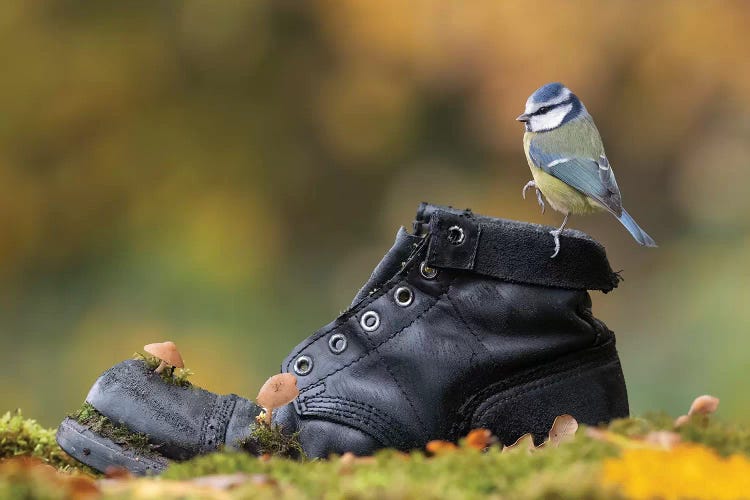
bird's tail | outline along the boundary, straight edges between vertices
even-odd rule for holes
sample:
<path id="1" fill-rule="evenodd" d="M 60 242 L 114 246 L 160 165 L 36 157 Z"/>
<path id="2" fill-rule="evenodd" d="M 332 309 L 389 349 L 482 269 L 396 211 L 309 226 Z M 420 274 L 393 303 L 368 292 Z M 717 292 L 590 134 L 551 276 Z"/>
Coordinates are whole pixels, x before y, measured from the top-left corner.
<path id="1" fill-rule="evenodd" d="M 625 227 L 639 244 L 648 247 L 655 247 L 657 246 L 655 242 L 634 220 L 623 208 L 621 216 L 617 218 Z"/>

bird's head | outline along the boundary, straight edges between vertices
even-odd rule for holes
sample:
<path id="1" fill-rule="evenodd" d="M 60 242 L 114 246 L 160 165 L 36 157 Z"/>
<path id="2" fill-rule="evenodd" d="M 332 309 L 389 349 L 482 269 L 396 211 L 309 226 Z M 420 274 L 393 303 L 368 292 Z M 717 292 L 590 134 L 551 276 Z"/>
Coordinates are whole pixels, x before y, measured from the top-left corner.
<path id="1" fill-rule="evenodd" d="M 561 83 L 549 83 L 536 90 L 527 100 L 524 113 L 517 117 L 517 120 L 525 123 L 526 130 L 530 132 L 543 132 L 552 130 L 568 122 L 577 118 L 586 112 L 585 108 L 579 99 L 566 87 Z"/>

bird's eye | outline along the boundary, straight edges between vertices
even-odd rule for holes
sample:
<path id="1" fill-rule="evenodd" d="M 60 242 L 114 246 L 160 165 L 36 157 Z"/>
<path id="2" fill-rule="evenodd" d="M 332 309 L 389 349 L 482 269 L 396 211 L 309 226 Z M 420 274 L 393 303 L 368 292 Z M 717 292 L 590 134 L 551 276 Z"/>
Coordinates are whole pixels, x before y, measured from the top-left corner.
<path id="1" fill-rule="evenodd" d="M 543 114 L 549 111 L 551 107 L 547 106 L 541 106 L 537 111 L 537 113 L 542 114 Z"/>

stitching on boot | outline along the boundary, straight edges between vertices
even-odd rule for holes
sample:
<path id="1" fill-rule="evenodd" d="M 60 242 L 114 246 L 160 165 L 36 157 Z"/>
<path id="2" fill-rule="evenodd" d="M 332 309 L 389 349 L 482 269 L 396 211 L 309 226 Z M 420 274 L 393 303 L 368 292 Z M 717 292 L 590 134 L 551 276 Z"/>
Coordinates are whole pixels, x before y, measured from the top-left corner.
<path id="1" fill-rule="evenodd" d="M 352 426 L 350 420 L 352 419 L 361 423 L 363 427 L 354 427 L 369 435 L 376 433 L 380 435 L 379 437 L 374 436 L 383 444 L 387 446 L 395 443 L 402 444 L 408 442 L 404 435 L 400 430 L 399 423 L 394 421 L 390 422 L 380 415 L 378 410 L 374 408 L 368 411 L 361 407 L 363 404 L 352 401 L 336 398 L 326 398 L 334 401 L 330 402 L 322 402 L 319 404 L 311 403 L 311 409 L 316 413 L 324 412 L 330 415 L 337 416 L 343 418 L 342 423 Z M 358 404 L 363 411 L 361 414 L 356 411 Z M 341 405 L 340 407 L 328 406 L 332 404 Z"/>
<path id="2" fill-rule="evenodd" d="M 229 418 L 235 408 L 238 398 L 234 395 L 229 395 L 224 400 L 219 410 L 216 425 L 215 423 L 215 428 L 211 434 L 213 445 L 209 445 L 215 448 L 221 444 L 226 443 L 226 435 L 228 428 Z"/>
<path id="3" fill-rule="evenodd" d="M 225 441 L 226 432 L 228 425 L 228 418 L 230 411 L 236 404 L 237 397 L 227 396 L 229 397 L 218 396 L 209 410 L 204 415 L 200 433 L 200 445 L 201 449 L 209 451 L 216 449 L 221 443 L 219 437 L 225 438 L 221 441 Z"/>
<path id="4" fill-rule="evenodd" d="M 362 431 L 362 429 L 356 426 L 352 425 L 352 421 L 358 421 L 362 422 L 362 426 L 366 428 L 365 434 L 374 438 L 382 446 L 390 446 L 389 440 L 386 435 L 382 434 L 378 429 L 374 429 L 372 425 L 366 425 L 370 422 L 361 418 L 361 416 L 355 413 L 347 412 L 340 413 L 323 406 L 315 408 L 315 413 L 311 414 L 314 416 L 326 418 L 330 419 L 332 422 L 350 427 Z"/>
<path id="5" fill-rule="evenodd" d="M 403 386 L 391 369 L 389 365 L 381 355 L 379 358 L 379 360 L 386 369 L 406 400 L 410 407 L 414 416 L 419 424 L 421 430 L 423 435 L 427 436 L 427 429 L 412 400 L 407 393 L 403 387 Z"/>
<path id="6" fill-rule="evenodd" d="M 450 296 L 450 291 L 458 277 L 451 282 L 449 287 L 446 292 L 446 296 L 449 302 L 456 313 L 458 317 L 464 325 L 475 338 L 479 345 L 484 351 L 484 353 L 489 352 L 479 336 L 473 328 L 469 324 L 466 320 L 463 315 L 453 301 Z M 473 356 L 475 356 L 479 354 L 472 349 Z"/>
<path id="7" fill-rule="evenodd" d="M 317 402 L 319 400 L 325 404 L 341 404 L 344 408 L 351 407 L 357 408 L 364 410 L 369 419 L 370 418 L 381 420 L 386 427 L 395 429 L 398 433 L 399 426 L 399 422 L 388 415 L 381 412 L 374 406 L 358 401 L 345 398 L 326 396 L 315 397 L 313 403 Z"/>
<path id="8" fill-rule="evenodd" d="M 325 384 L 325 380 L 329 377 L 366 357 L 371 354 L 377 351 L 377 349 L 403 331 L 411 326 L 438 303 L 441 297 L 440 296 L 436 298 L 434 303 L 424 308 L 424 310 L 417 314 L 411 322 L 407 324 L 387 338 L 382 341 L 373 348 L 369 337 L 364 336 L 364 340 L 372 348 L 364 352 L 358 357 L 334 370 L 324 375 L 320 376 L 319 380 L 306 387 L 300 389 L 300 394 L 305 394 Z M 396 286 L 396 283 L 386 291 L 389 292 Z"/>
<path id="9" fill-rule="evenodd" d="M 384 367 L 392 379 L 411 408 L 412 412 L 418 423 L 421 431 L 423 435 L 427 436 L 427 429 L 411 398 L 406 391 L 400 380 L 396 376 L 386 359 L 382 355 L 378 355 L 377 361 Z M 378 354 L 378 348 L 382 346 L 385 342 L 383 342 L 377 346 L 374 345 L 369 337 L 365 336 L 365 338 L 370 350 Z M 448 284 L 444 296 L 450 301 L 447 294 L 452 284 L 458 278 L 453 278 Z M 441 296 L 428 310 L 435 306 L 443 296 Z M 409 326 L 417 321 L 415 317 L 415 320 L 411 322 Z M 396 336 L 393 336 L 385 341 L 387 341 Z M 423 315 L 428 311 L 424 311 Z"/>
<path id="10" fill-rule="evenodd" d="M 353 364 L 374 353 L 385 344 L 390 341 L 403 331 L 412 326 L 415 322 L 419 320 L 437 305 L 446 293 L 444 291 L 433 304 L 418 315 L 411 322 L 395 332 L 387 338 L 382 341 L 372 350 L 365 352 L 358 357 L 324 376 L 317 382 L 308 386 L 309 390 L 324 383 L 324 379 L 329 377 L 347 368 Z"/>

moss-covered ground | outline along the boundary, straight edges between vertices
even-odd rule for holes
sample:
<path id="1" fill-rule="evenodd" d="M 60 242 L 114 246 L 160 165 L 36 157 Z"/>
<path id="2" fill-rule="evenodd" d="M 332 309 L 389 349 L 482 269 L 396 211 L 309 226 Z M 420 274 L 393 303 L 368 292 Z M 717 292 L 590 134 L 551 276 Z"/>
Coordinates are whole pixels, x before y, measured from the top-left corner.
<path id="1" fill-rule="evenodd" d="M 750 493 L 750 427 L 735 425 L 705 416 L 696 416 L 685 426 L 674 430 L 672 418 L 658 414 L 615 421 L 606 428 L 580 428 L 572 440 L 537 450 L 522 446 L 504 451 L 499 443 L 482 450 L 475 441 L 465 440 L 456 447 L 440 442 L 430 447 L 434 454 L 421 449 L 407 454 L 386 449 L 372 457 L 358 458 L 346 455 L 325 460 L 288 459 L 266 454 L 259 458 L 242 452 L 220 452 L 171 466 L 161 477 L 144 479 L 127 478 L 105 479 L 78 465 L 56 446 L 53 429 L 46 429 L 15 411 L 0 418 L 0 498 L 366 498 L 513 498 L 747 498 Z M 77 417 L 94 422 L 98 415 L 79 411 Z"/>

